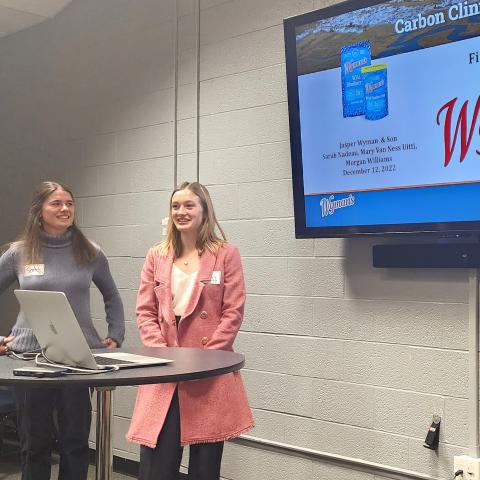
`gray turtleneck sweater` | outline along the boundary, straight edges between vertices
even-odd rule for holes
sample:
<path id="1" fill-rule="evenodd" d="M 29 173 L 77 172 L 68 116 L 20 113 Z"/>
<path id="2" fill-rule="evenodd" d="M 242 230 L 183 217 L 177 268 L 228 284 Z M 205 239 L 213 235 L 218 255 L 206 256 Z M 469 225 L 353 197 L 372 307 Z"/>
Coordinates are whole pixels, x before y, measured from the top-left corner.
<path id="1" fill-rule="evenodd" d="M 16 281 L 21 289 L 33 290 L 60 291 L 65 292 L 88 343 L 91 348 L 102 348 L 101 339 L 92 322 L 90 308 L 90 288 L 92 281 L 98 288 L 103 296 L 108 327 L 108 336 L 114 340 L 120 345 L 123 341 L 125 330 L 123 306 L 120 296 L 110 272 L 107 259 L 99 248 L 96 258 L 87 265 L 78 265 L 74 259 L 70 231 L 61 236 L 44 235 L 44 241 L 41 255 L 43 264 L 43 275 L 29 275 L 21 260 L 21 246 L 13 245 L 0 257 L 0 293 Z M 10 345 L 11 349 L 18 352 L 24 352 L 40 348 L 21 311 L 20 312 L 10 334 L 16 337 Z"/>

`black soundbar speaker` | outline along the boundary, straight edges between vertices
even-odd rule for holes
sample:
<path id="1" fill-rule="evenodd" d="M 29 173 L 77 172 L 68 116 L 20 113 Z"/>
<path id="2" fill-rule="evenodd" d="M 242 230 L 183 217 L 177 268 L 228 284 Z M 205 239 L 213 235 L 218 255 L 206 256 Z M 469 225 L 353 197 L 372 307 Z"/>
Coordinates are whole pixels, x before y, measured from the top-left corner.
<path id="1" fill-rule="evenodd" d="M 480 244 L 453 243 L 451 244 L 417 244 L 377 245 L 373 246 L 373 266 L 377 268 L 473 268 L 480 267 Z"/>

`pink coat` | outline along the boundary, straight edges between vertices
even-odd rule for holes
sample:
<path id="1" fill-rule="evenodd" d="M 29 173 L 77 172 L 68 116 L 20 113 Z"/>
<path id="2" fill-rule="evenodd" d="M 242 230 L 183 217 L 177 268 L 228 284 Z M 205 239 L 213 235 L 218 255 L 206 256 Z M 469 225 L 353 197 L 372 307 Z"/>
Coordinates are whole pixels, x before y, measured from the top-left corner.
<path id="1" fill-rule="evenodd" d="M 236 247 L 226 243 L 215 255 L 207 250 L 202 254 L 196 283 L 184 315 L 177 329 L 172 303 L 171 274 L 174 259 L 173 252 L 162 258 L 151 249 L 147 255 L 141 275 L 141 281 L 137 298 L 137 321 L 143 343 L 147 346 L 174 346 L 217 349 L 233 351 L 233 343 L 242 322 L 245 294 L 243 274 L 240 256 Z M 161 430 L 175 390 L 178 385 L 182 445 L 226 440 L 237 436 L 253 427 L 253 419 L 239 371 L 209 379 L 175 383 L 147 385 L 139 387 L 131 423 L 127 436 L 129 440 L 154 448 Z M 221 271 L 220 284 L 210 283 L 214 271 Z"/>

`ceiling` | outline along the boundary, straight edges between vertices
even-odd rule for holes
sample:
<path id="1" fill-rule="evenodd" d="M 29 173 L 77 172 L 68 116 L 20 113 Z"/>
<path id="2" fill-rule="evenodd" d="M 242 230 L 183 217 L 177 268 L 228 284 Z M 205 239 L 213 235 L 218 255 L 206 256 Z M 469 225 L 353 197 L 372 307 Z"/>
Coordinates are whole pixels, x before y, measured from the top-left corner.
<path id="1" fill-rule="evenodd" d="M 5 36 L 32 26 L 53 17 L 69 4 L 71 0 L 0 0 L 0 37 Z"/>

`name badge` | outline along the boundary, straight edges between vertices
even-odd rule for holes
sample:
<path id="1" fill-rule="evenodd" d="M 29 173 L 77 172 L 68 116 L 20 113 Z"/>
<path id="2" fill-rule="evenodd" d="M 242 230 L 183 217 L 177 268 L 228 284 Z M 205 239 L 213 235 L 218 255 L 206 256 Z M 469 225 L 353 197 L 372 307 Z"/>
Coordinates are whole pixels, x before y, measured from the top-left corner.
<path id="1" fill-rule="evenodd" d="M 25 265 L 24 270 L 24 275 L 25 277 L 32 276 L 43 276 L 44 274 L 44 264 L 28 264 L 30 265 Z"/>
<path id="2" fill-rule="evenodd" d="M 221 271 L 213 271 L 212 274 L 211 278 L 210 283 L 214 285 L 219 285 L 221 280 Z"/>

